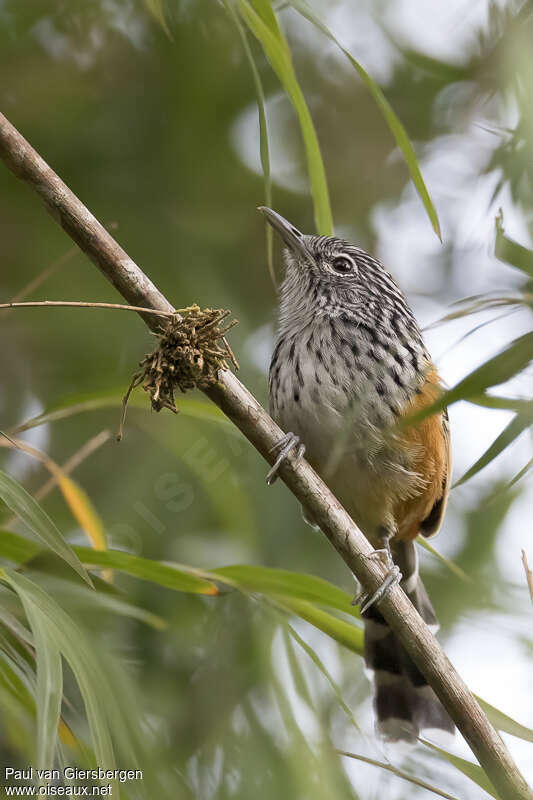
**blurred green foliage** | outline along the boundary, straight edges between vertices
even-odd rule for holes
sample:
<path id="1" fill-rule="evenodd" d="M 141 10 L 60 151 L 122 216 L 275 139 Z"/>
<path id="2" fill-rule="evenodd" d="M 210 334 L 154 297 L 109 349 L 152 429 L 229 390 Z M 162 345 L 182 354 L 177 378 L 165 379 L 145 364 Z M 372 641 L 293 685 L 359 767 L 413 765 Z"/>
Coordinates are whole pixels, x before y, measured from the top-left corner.
<path id="1" fill-rule="evenodd" d="M 175 304 L 229 307 L 240 323 L 230 336 L 245 384 L 266 405 L 266 373 L 276 302 L 258 206 L 273 193 L 273 205 L 307 231 L 331 226 L 374 252 L 390 235 L 381 214 L 408 202 L 410 176 L 416 181 L 418 231 L 409 244 L 414 254 L 427 233 L 423 270 L 414 258 L 402 280 L 436 312 L 472 293 L 469 254 L 451 213 L 459 198 L 446 196 L 448 170 L 431 168 L 431 155 L 476 138 L 474 128 L 484 126 L 491 143 L 485 158 L 473 159 L 465 195 L 491 177 L 482 213 L 491 230 L 500 204 L 506 209 L 495 239 L 483 241 L 483 257 L 497 249 L 486 281 L 438 330 L 449 343 L 448 325 L 500 308 L 530 315 L 531 297 L 532 123 L 531 3 L 483 4 L 483 14 L 455 11 L 469 35 L 452 58 L 403 34 L 392 2 L 351 3 L 280 3 L 275 16 L 266 0 L 219 3 L 187 0 L 0 0 L 0 98 L 3 111 Z M 0 668 L 0 765 L 21 767 L 49 758 L 60 706 L 52 701 L 63 684 L 58 762 L 143 768 L 144 782 L 120 784 L 121 796 L 145 798 L 415 798 L 428 792 L 387 771 L 338 756 L 336 748 L 385 760 L 461 799 L 487 797 L 482 788 L 421 744 L 410 753 L 386 752 L 373 735 L 368 683 L 362 671 L 361 632 L 349 601 L 355 590 L 352 578 L 325 539 L 305 526 L 296 503 L 283 486 L 264 487 L 265 466 L 236 430 L 201 395 L 183 397 L 180 416 L 147 414 L 145 398 L 135 395 L 128 416 L 125 439 L 119 446 L 108 435 L 75 468 L 75 478 L 115 553 L 91 552 L 69 495 L 47 488 L 41 502 L 54 526 L 43 543 L 54 544 L 59 529 L 94 579 L 95 593 L 33 536 L 40 531 L 11 518 L 12 501 L 3 508 Z M 480 414 L 506 414 L 503 434 L 496 421 L 476 454 L 461 437 L 455 442 L 463 473 L 477 478 L 454 491 L 439 548 L 467 575 L 428 555 L 423 572 L 449 644 L 461 655 L 473 633 L 461 636 L 466 624 L 493 649 L 503 634 L 524 671 L 532 648 L 526 583 L 501 555 L 514 547 L 507 519 L 523 527 L 522 546 L 527 546 L 527 477 L 531 462 L 521 449 L 496 472 L 490 471 L 531 424 L 531 397 L 521 383 L 492 389 L 527 368 L 532 354 L 529 330 L 510 325 L 480 366 L 455 349 L 465 368 L 453 382 L 451 400 L 471 399 Z M 21 436 L 62 466 L 104 430 L 116 430 L 121 397 L 138 362 L 154 341 L 136 316 L 97 311 L 38 309 L 2 312 L 1 428 Z M 30 191 L 0 166 L 0 230 L 3 302 L 25 293 L 28 299 L 119 300 L 115 294 L 46 214 Z M 5 446 L 2 469 L 36 496 L 49 478 L 40 460 Z M 359 26 L 389 67 L 383 81 L 366 62 Z M 491 711 L 498 726 L 527 740 L 532 732 Z M 298 11 L 335 33 L 353 63 Z M 523 699 L 523 722 L 533 710 L 518 676 L 515 690 Z M 437 208 L 445 244 L 438 251 L 430 223 L 438 229 Z M 115 570 L 113 586 L 97 576 L 96 567 Z M 429 290 L 418 282 L 433 275 Z M 400 261 L 403 239 L 393 250 Z"/>

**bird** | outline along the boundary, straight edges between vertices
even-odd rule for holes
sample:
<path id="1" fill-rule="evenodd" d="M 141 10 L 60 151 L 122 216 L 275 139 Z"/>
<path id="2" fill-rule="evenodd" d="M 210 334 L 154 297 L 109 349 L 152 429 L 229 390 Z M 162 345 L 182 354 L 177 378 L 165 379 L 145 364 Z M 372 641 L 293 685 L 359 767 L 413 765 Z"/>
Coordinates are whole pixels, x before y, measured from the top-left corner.
<path id="1" fill-rule="evenodd" d="M 442 523 L 450 487 L 451 459 L 449 419 L 445 410 L 410 425 L 401 423 L 434 403 L 442 392 L 440 377 L 424 343 L 419 326 L 402 290 L 381 262 L 356 245 L 335 236 L 305 235 L 277 212 L 262 205 L 259 210 L 284 242 L 284 276 L 279 289 L 278 331 L 269 371 L 270 414 L 286 434 L 276 446 L 277 458 L 267 477 L 268 484 L 274 481 L 281 462 L 291 454 L 298 461 L 303 455 L 339 500 L 377 552 L 384 552 L 391 567 L 384 585 L 360 607 L 364 628 L 366 666 L 373 672 L 374 706 L 378 733 L 389 742 L 414 742 L 424 729 L 454 732 L 453 722 L 424 677 L 379 612 L 379 601 L 389 586 L 398 581 L 424 620 L 435 631 L 439 628 L 435 612 L 419 574 L 415 538 L 420 534 L 426 538 L 436 534 Z"/>

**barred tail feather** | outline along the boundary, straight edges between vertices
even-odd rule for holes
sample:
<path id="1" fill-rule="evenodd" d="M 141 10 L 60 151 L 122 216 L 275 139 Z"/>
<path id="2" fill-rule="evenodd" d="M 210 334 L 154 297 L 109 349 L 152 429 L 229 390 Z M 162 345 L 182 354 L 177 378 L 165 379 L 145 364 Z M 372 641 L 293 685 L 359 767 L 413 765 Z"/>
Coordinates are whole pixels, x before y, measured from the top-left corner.
<path id="1" fill-rule="evenodd" d="M 374 691 L 374 701 L 378 730 L 387 740 L 414 742 L 424 729 L 439 729 L 453 734 L 454 729 L 453 722 L 420 671 L 387 625 L 383 617 L 374 605 L 364 613 L 365 639 L 365 660 L 367 667 L 373 671 Z M 439 629 L 436 616 L 426 591 L 418 574 L 418 562 L 415 547 L 412 542 L 401 542 L 393 545 L 393 556 L 403 575 L 401 585 L 424 620 L 434 630 Z"/>

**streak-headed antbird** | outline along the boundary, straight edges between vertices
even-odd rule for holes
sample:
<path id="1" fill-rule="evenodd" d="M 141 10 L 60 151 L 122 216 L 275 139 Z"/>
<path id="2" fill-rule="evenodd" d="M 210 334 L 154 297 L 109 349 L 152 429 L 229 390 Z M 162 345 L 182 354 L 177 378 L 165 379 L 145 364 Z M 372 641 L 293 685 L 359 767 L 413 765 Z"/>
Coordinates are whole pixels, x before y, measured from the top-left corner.
<path id="1" fill-rule="evenodd" d="M 388 562 L 388 577 L 375 595 L 363 600 L 361 609 L 365 628 L 365 661 L 374 672 L 375 708 L 380 732 L 388 739 L 414 741 L 421 729 L 435 728 L 453 732 L 453 723 L 425 679 L 387 625 L 377 606 L 387 588 L 398 581 L 428 625 L 437 626 L 435 613 L 418 573 L 418 560 L 414 542 L 418 534 L 428 537 L 439 531 L 449 490 L 451 466 L 449 426 L 446 411 L 426 418 L 415 425 L 401 428 L 401 421 L 435 402 L 440 392 L 440 380 L 404 294 L 381 263 L 360 248 L 337 237 L 304 235 L 273 210 L 264 207 L 260 210 L 285 243 L 285 273 L 280 292 L 278 336 L 270 367 L 270 411 L 286 434 L 277 447 L 278 457 L 267 479 L 271 483 L 282 460 L 294 451 L 296 459 L 304 454 L 372 544 Z"/>

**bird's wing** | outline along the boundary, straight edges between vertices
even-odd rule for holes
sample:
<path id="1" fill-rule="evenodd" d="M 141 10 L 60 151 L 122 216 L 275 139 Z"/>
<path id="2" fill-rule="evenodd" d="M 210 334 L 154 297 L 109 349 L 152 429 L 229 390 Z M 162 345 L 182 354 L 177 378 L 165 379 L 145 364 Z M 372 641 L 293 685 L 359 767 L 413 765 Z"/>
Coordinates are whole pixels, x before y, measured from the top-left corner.
<path id="1" fill-rule="evenodd" d="M 450 487 L 452 468 L 452 462 L 451 441 L 449 419 L 447 410 L 444 410 L 441 417 L 441 424 L 445 447 L 445 466 L 442 484 L 442 491 L 440 495 L 434 503 L 430 511 L 420 524 L 420 533 L 427 538 L 431 537 L 437 533 L 442 523 L 449 493 Z"/>

